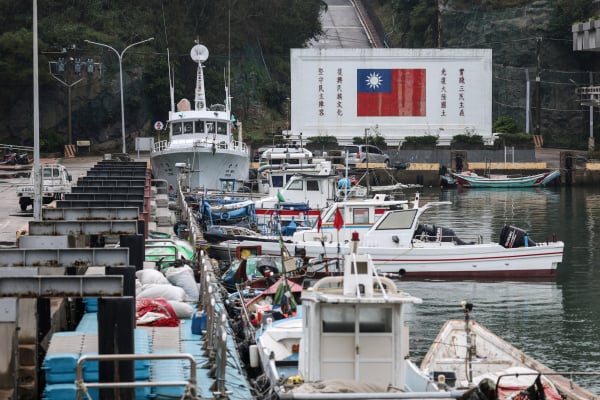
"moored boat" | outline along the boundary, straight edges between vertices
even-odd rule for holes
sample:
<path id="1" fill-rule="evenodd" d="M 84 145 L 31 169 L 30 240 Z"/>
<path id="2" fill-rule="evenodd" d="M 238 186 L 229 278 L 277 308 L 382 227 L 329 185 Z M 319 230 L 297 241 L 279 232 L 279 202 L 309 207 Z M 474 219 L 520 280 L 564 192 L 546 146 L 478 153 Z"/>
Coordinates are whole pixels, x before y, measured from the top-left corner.
<path id="1" fill-rule="evenodd" d="M 191 189 L 219 189 L 219 178 L 226 178 L 238 181 L 247 181 L 249 175 L 250 157 L 248 148 L 242 140 L 241 122 L 235 120 L 231 112 L 231 98 L 227 86 L 224 104 L 207 105 L 203 69 L 203 63 L 208 57 L 208 50 L 205 46 L 198 44 L 191 49 L 191 57 L 198 64 L 194 105 L 193 110 L 188 99 L 181 100 L 175 109 L 173 90 L 171 86 L 171 109 L 166 127 L 169 133 L 169 139 L 156 142 L 150 156 L 154 178 L 166 180 L 171 188 L 178 188 L 178 176 L 181 169 L 187 171 L 187 180 L 182 184 Z M 233 134 L 235 130 L 238 135 L 237 141 Z"/>
<path id="2" fill-rule="evenodd" d="M 538 174 L 525 176 L 519 175 L 493 175 L 481 176 L 472 172 L 456 173 L 451 174 L 457 179 L 458 183 L 464 187 L 471 188 L 512 188 L 533 187 L 544 186 L 560 176 L 560 170 L 554 170 Z"/>
<path id="3" fill-rule="evenodd" d="M 539 399 L 549 399 L 580 400 L 596 398 L 596 395 L 576 384 L 572 379 L 577 377 L 577 373 L 555 371 L 529 356 L 469 317 L 473 307 L 470 303 L 463 302 L 464 320 L 455 319 L 449 320 L 445 323 L 421 363 L 421 370 L 449 389 L 460 390 L 489 385 L 495 390 L 498 399 L 533 399 L 536 394 Z M 487 385 L 483 380 L 488 380 Z"/>
<path id="4" fill-rule="evenodd" d="M 370 199 L 356 199 L 352 198 L 331 203 L 327 208 L 310 215 L 309 225 L 301 226 L 295 226 L 292 230 L 288 224 L 281 237 L 288 245 L 294 243 L 294 237 L 303 232 L 314 233 L 314 240 L 325 239 L 329 242 L 335 229 L 336 214 L 351 215 L 353 219 L 346 219 L 348 229 L 341 230 L 341 235 L 335 235 L 342 241 L 350 240 L 352 233 L 356 231 L 362 232 L 367 230 L 388 210 L 394 208 L 409 208 L 409 200 L 393 200 L 382 194 L 376 194 Z M 238 253 L 238 246 L 242 248 L 247 245 L 248 241 L 255 242 L 249 245 L 261 248 L 263 242 L 269 249 L 279 243 L 280 235 L 234 232 L 228 235 L 204 235 L 211 243 L 209 251 L 213 254 L 219 254 L 221 258 L 229 259 Z M 275 207 L 268 215 L 272 218 L 281 218 L 291 215 L 284 209 L 278 211 Z"/>
<path id="5" fill-rule="evenodd" d="M 408 358 L 408 330 L 404 325 L 404 309 L 411 304 L 418 304 L 422 300 L 399 290 L 392 280 L 377 275 L 375 268 L 368 254 L 353 253 L 344 257 L 343 276 L 327 277 L 318 280 L 312 288 L 302 291 L 301 303 L 296 314 L 279 320 L 264 314 L 256 334 L 256 346 L 252 348 L 261 364 L 264 375 L 270 384 L 270 393 L 280 398 L 354 398 L 359 399 L 392 398 L 392 393 L 408 392 L 416 398 L 427 398 L 426 394 L 440 394 L 441 390 Z"/>
<path id="6" fill-rule="evenodd" d="M 526 231 L 514 226 L 504 225 L 497 242 L 485 242 L 480 235 L 458 237 L 453 230 L 433 224 L 425 224 L 420 221 L 424 213 L 431 208 L 450 204 L 450 202 L 430 202 L 420 207 L 417 199 L 412 207 L 390 210 L 379 216 L 373 226 L 366 226 L 360 251 L 370 253 L 379 272 L 398 274 L 408 278 L 436 278 L 459 279 L 468 277 L 485 278 L 546 278 L 555 277 L 558 264 L 562 261 L 564 243 L 553 237 L 553 241 L 539 242 L 529 237 Z M 347 237 L 349 233 L 360 228 L 363 214 L 347 209 L 342 213 L 335 212 L 323 218 L 323 226 L 297 232 L 285 244 L 296 251 L 300 250 L 308 257 L 334 257 L 351 253 Z M 259 246 L 263 254 L 279 254 L 279 243 L 275 241 L 259 240 L 255 238 L 244 238 L 239 240 L 221 242 L 218 246 L 227 246 L 232 250 L 239 246 Z M 366 219 L 361 225 L 365 227 Z"/>

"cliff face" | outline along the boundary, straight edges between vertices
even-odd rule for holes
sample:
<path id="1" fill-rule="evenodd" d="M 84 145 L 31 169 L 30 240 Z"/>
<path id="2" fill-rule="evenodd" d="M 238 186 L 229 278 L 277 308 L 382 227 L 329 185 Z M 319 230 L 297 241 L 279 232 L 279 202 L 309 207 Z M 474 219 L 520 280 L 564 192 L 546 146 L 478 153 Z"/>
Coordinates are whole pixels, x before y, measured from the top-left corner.
<path id="1" fill-rule="evenodd" d="M 493 121 L 502 116 L 512 117 L 524 133 L 528 126 L 530 133 L 537 133 L 537 125 L 546 145 L 561 147 L 586 147 L 589 134 L 589 107 L 583 107 L 575 93 L 576 85 L 588 85 L 592 82 L 600 82 L 600 75 L 589 72 L 597 69 L 599 58 L 597 54 L 572 52 L 571 25 L 556 27 L 555 8 L 552 1 L 463 2 L 462 1 L 439 1 L 439 39 L 443 48 L 491 48 L 493 52 Z M 389 38 L 388 42 L 394 47 L 401 47 L 404 33 L 397 23 L 403 17 L 389 18 L 394 11 L 390 1 L 369 0 L 364 3 L 370 10 L 370 15 L 378 18 L 378 23 L 384 31 L 379 33 Z M 539 86 L 535 84 L 539 75 Z M 539 87 L 539 103 L 537 93 Z M 529 125 L 526 121 L 529 115 Z"/>

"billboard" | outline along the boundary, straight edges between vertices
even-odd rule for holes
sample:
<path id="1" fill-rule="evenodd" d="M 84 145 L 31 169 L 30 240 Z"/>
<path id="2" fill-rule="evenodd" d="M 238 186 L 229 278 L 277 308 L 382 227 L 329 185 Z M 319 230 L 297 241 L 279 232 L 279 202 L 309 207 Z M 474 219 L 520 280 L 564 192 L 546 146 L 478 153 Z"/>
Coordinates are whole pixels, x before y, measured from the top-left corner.
<path id="1" fill-rule="evenodd" d="M 303 137 L 322 136 L 336 136 L 340 144 L 350 143 L 353 137 L 367 134 L 384 136 L 388 145 L 397 145 L 407 136 L 435 135 L 439 137 L 438 143 L 447 145 L 456 134 L 475 134 L 483 136 L 487 142 L 493 141 L 491 129 L 492 121 L 492 50 L 488 49 L 332 49 L 308 48 L 291 50 L 291 129 L 293 133 L 302 133 Z"/>

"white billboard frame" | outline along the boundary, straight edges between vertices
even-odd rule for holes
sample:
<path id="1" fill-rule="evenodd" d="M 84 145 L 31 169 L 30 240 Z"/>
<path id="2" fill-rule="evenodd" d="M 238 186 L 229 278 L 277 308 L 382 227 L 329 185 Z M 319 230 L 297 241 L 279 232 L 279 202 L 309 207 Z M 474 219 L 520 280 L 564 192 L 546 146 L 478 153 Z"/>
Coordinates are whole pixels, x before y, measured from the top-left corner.
<path id="1" fill-rule="evenodd" d="M 472 134 L 481 135 L 486 143 L 493 143 L 492 124 L 492 49 L 403 49 L 399 48 L 383 49 L 330 49 L 308 48 L 304 49 L 291 49 L 291 130 L 308 138 L 315 136 L 335 136 L 340 144 L 352 143 L 352 137 L 378 134 L 384 137 L 388 145 L 398 145 L 408 136 L 434 135 L 439 137 L 438 144 L 449 144 L 453 136 L 460 134 Z M 357 116 L 358 69 L 425 69 L 425 116 Z"/>

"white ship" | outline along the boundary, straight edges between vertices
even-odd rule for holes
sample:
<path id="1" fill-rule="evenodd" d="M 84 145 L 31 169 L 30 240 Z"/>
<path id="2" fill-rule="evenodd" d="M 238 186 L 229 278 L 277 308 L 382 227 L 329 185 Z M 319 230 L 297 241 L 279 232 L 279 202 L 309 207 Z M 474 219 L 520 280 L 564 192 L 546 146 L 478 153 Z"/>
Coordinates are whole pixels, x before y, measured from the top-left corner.
<path id="1" fill-rule="evenodd" d="M 173 86 L 171 82 L 171 108 L 166 128 L 169 133 L 169 139 L 156 142 L 150 157 L 154 178 L 166 180 L 170 189 L 176 189 L 178 185 L 178 176 L 185 171 L 185 180 L 180 183 L 188 189 L 220 189 L 221 178 L 248 181 L 250 161 L 249 151 L 242 139 L 241 122 L 236 121 L 231 112 L 231 99 L 228 86 L 225 87 L 225 104 L 218 104 L 207 106 L 203 70 L 203 62 L 207 60 L 209 52 L 205 46 L 198 44 L 191 49 L 190 56 L 198 64 L 194 105 L 193 110 L 188 99 L 182 99 L 175 108 Z"/>

